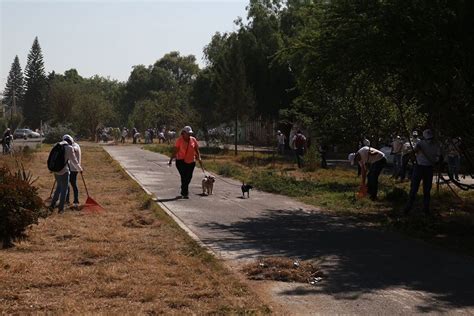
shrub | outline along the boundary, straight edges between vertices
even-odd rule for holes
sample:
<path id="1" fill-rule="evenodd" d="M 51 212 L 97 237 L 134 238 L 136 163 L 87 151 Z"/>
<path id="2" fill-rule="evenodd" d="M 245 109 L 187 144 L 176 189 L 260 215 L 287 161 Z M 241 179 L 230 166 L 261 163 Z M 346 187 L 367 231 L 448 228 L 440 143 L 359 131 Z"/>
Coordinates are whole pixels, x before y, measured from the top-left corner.
<path id="1" fill-rule="evenodd" d="M 232 164 L 227 164 L 229 163 L 226 164 L 218 165 L 217 169 L 217 173 L 220 175 L 227 177 L 235 177 L 241 175 L 242 172 L 241 171 L 238 167 Z"/>
<path id="2" fill-rule="evenodd" d="M 53 144 L 58 142 L 62 140 L 62 137 L 66 134 L 68 134 L 74 137 L 74 133 L 70 128 L 70 127 L 62 125 L 58 125 L 60 126 L 54 127 L 49 129 L 45 136 L 44 142 L 48 144 Z"/>
<path id="3" fill-rule="evenodd" d="M 13 241 L 22 239 L 26 237 L 25 231 L 31 224 L 37 224 L 40 216 L 42 216 L 43 204 L 41 199 L 38 195 L 37 190 L 32 184 L 32 178 L 30 173 L 28 173 L 23 169 L 13 173 L 5 166 L 0 169 L 0 238 L 3 243 L 3 248 L 11 247 Z"/>
<path id="4" fill-rule="evenodd" d="M 312 172 L 316 170 L 320 165 L 320 155 L 316 145 L 313 145 L 309 147 L 307 152 L 304 158 L 304 167 L 306 171 Z"/>

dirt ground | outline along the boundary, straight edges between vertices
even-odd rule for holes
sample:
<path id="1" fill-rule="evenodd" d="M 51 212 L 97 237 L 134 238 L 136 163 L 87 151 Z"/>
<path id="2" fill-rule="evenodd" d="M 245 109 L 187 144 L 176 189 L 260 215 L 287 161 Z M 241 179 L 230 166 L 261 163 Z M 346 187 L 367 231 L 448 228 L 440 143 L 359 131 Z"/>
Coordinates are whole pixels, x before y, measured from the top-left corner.
<path id="1" fill-rule="evenodd" d="M 45 313 L 170 314 L 264 314 L 273 312 L 262 300 L 220 262 L 206 252 L 193 241 L 161 210 L 142 191 L 99 146 L 83 146 L 83 158 L 84 174 L 92 197 L 103 205 L 106 211 L 99 213 L 90 213 L 68 210 L 63 214 L 55 213 L 30 229 L 27 240 L 19 243 L 12 249 L 0 250 L 0 313 Z M 47 198 L 54 178 L 46 169 L 47 147 L 39 152 L 22 158 L 27 168 L 40 178 L 36 183 L 41 197 Z M 86 199 L 82 183 L 79 187 L 81 203 Z"/>

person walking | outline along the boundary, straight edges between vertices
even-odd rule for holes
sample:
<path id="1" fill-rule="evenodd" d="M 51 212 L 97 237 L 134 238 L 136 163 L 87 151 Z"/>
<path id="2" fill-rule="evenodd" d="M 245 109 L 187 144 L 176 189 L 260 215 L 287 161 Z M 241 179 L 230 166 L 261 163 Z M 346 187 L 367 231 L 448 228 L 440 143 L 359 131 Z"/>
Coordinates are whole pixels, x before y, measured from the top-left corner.
<path id="1" fill-rule="evenodd" d="M 65 201 L 68 189 L 70 172 L 69 163 L 71 163 L 78 166 L 79 172 L 83 171 L 74 153 L 72 145 L 72 138 L 68 135 L 64 135 L 63 140 L 58 144 L 64 147 L 64 156 L 66 163 L 64 167 L 59 171 L 54 173 L 55 178 L 56 182 L 56 189 L 53 195 L 50 207 L 52 209 L 56 208 L 56 204 L 59 199 L 58 212 L 63 214 L 64 210 Z"/>
<path id="2" fill-rule="evenodd" d="M 7 128 L 4 133 L 3 135 L 2 142 L 2 153 L 5 154 L 9 154 L 11 151 L 11 145 L 13 137 L 10 128 Z"/>
<path id="3" fill-rule="evenodd" d="M 306 138 L 303 134 L 301 130 L 297 130 L 297 132 L 294 136 L 292 140 L 292 147 L 294 148 L 298 166 L 298 168 L 303 168 L 304 162 L 303 157 L 305 153 L 306 145 Z"/>
<path id="4" fill-rule="evenodd" d="M 191 126 L 186 126 L 182 129 L 180 137 L 176 141 L 173 152 L 169 161 L 169 165 L 171 165 L 174 158 L 176 161 L 176 168 L 177 168 L 181 178 L 181 185 L 180 198 L 189 199 L 189 184 L 190 184 L 197 159 L 202 168 L 202 163 L 197 140 L 192 136 L 193 132 Z"/>
<path id="5" fill-rule="evenodd" d="M 131 143 L 136 144 L 137 142 L 137 138 L 138 140 L 139 134 L 137 128 L 134 127 L 132 130 L 132 136 L 133 142 Z"/>
<path id="6" fill-rule="evenodd" d="M 286 138 L 284 134 L 279 130 L 277 132 L 277 143 L 278 153 L 282 155 L 284 155 L 285 151 L 285 144 Z"/>
<path id="7" fill-rule="evenodd" d="M 393 169 L 392 178 L 397 179 L 400 175 L 401 170 L 402 166 L 402 154 L 403 144 L 402 140 L 400 136 L 396 136 L 391 144 L 391 153 L 389 154 L 393 155 L 393 165 L 394 165 Z"/>
<path id="8" fill-rule="evenodd" d="M 121 134 L 121 143 L 124 144 L 125 144 L 126 140 L 126 138 L 128 135 L 128 131 L 126 127 L 123 127 Z"/>
<path id="9" fill-rule="evenodd" d="M 434 140 L 432 130 L 428 129 L 423 132 L 423 140 L 420 141 L 415 145 L 414 150 L 416 157 L 416 161 L 412 176 L 409 197 L 408 202 L 404 210 L 404 214 L 407 215 L 411 210 L 413 206 L 421 181 L 423 181 L 423 212 L 427 215 L 431 215 L 430 208 L 430 192 L 432 187 L 433 177 L 433 171 L 434 165 L 440 160 L 440 147 Z"/>
<path id="10" fill-rule="evenodd" d="M 385 166 L 387 161 L 384 153 L 374 148 L 368 146 L 364 146 L 357 151 L 357 153 L 351 153 L 348 158 L 351 164 L 358 163 L 361 169 L 361 187 L 365 189 L 367 181 L 367 192 L 372 200 L 376 200 L 378 192 L 378 179 L 380 174 L 382 170 Z"/>
<path id="11" fill-rule="evenodd" d="M 454 179 L 458 181 L 459 181 L 459 177 L 460 161 L 461 157 L 460 152 L 461 141 L 460 137 L 453 137 L 452 139 L 448 139 L 446 145 L 446 152 L 448 160 L 448 174 L 450 179 Z"/>
<path id="12" fill-rule="evenodd" d="M 63 139 L 68 140 L 68 144 L 70 141 L 72 144 L 73 151 L 77 161 L 77 165 L 73 160 L 68 161 L 70 171 L 70 175 L 69 182 L 73 190 L 74 198 L 73 203 L 73 207 L 78 210 L 79 204 L 79 193 L 77 183 L 77 177 L 78 173 L 82 171 L 81 162 L 81 149 L 78 143 L 74 141 L 74 139 L 69 135 L 64 135 Z M 70 190 L 68 189 L 66 197 L 66 204 L 70 205 Z"/>

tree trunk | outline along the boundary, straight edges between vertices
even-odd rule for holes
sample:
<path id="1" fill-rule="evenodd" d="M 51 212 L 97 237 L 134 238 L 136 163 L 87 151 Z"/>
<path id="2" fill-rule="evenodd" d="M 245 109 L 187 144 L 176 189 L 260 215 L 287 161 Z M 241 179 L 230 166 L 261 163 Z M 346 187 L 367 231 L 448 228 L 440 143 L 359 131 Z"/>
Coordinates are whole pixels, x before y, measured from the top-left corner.
<path id="1" fill-rule="evenodd" d="M 234 153 L 236 157 L 238 153 L 237 147 L 238 137 L 238 116 L 236 116 L 235 120 L 235 124 L 234 141 Z"/>

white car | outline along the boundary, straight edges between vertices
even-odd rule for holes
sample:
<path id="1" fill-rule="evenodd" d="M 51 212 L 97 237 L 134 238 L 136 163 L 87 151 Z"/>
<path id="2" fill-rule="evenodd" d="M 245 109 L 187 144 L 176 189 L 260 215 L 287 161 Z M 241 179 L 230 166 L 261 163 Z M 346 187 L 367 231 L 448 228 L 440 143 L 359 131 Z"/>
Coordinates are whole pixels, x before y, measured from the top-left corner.
<path id="1" fill-rule="evenodd" d="M 40 138 L 41 136 L 39 133 L 35 132 L 30 129 L 18 129 L 13 133 L 13 137 L 16 139 L 23 138 Z"/>

